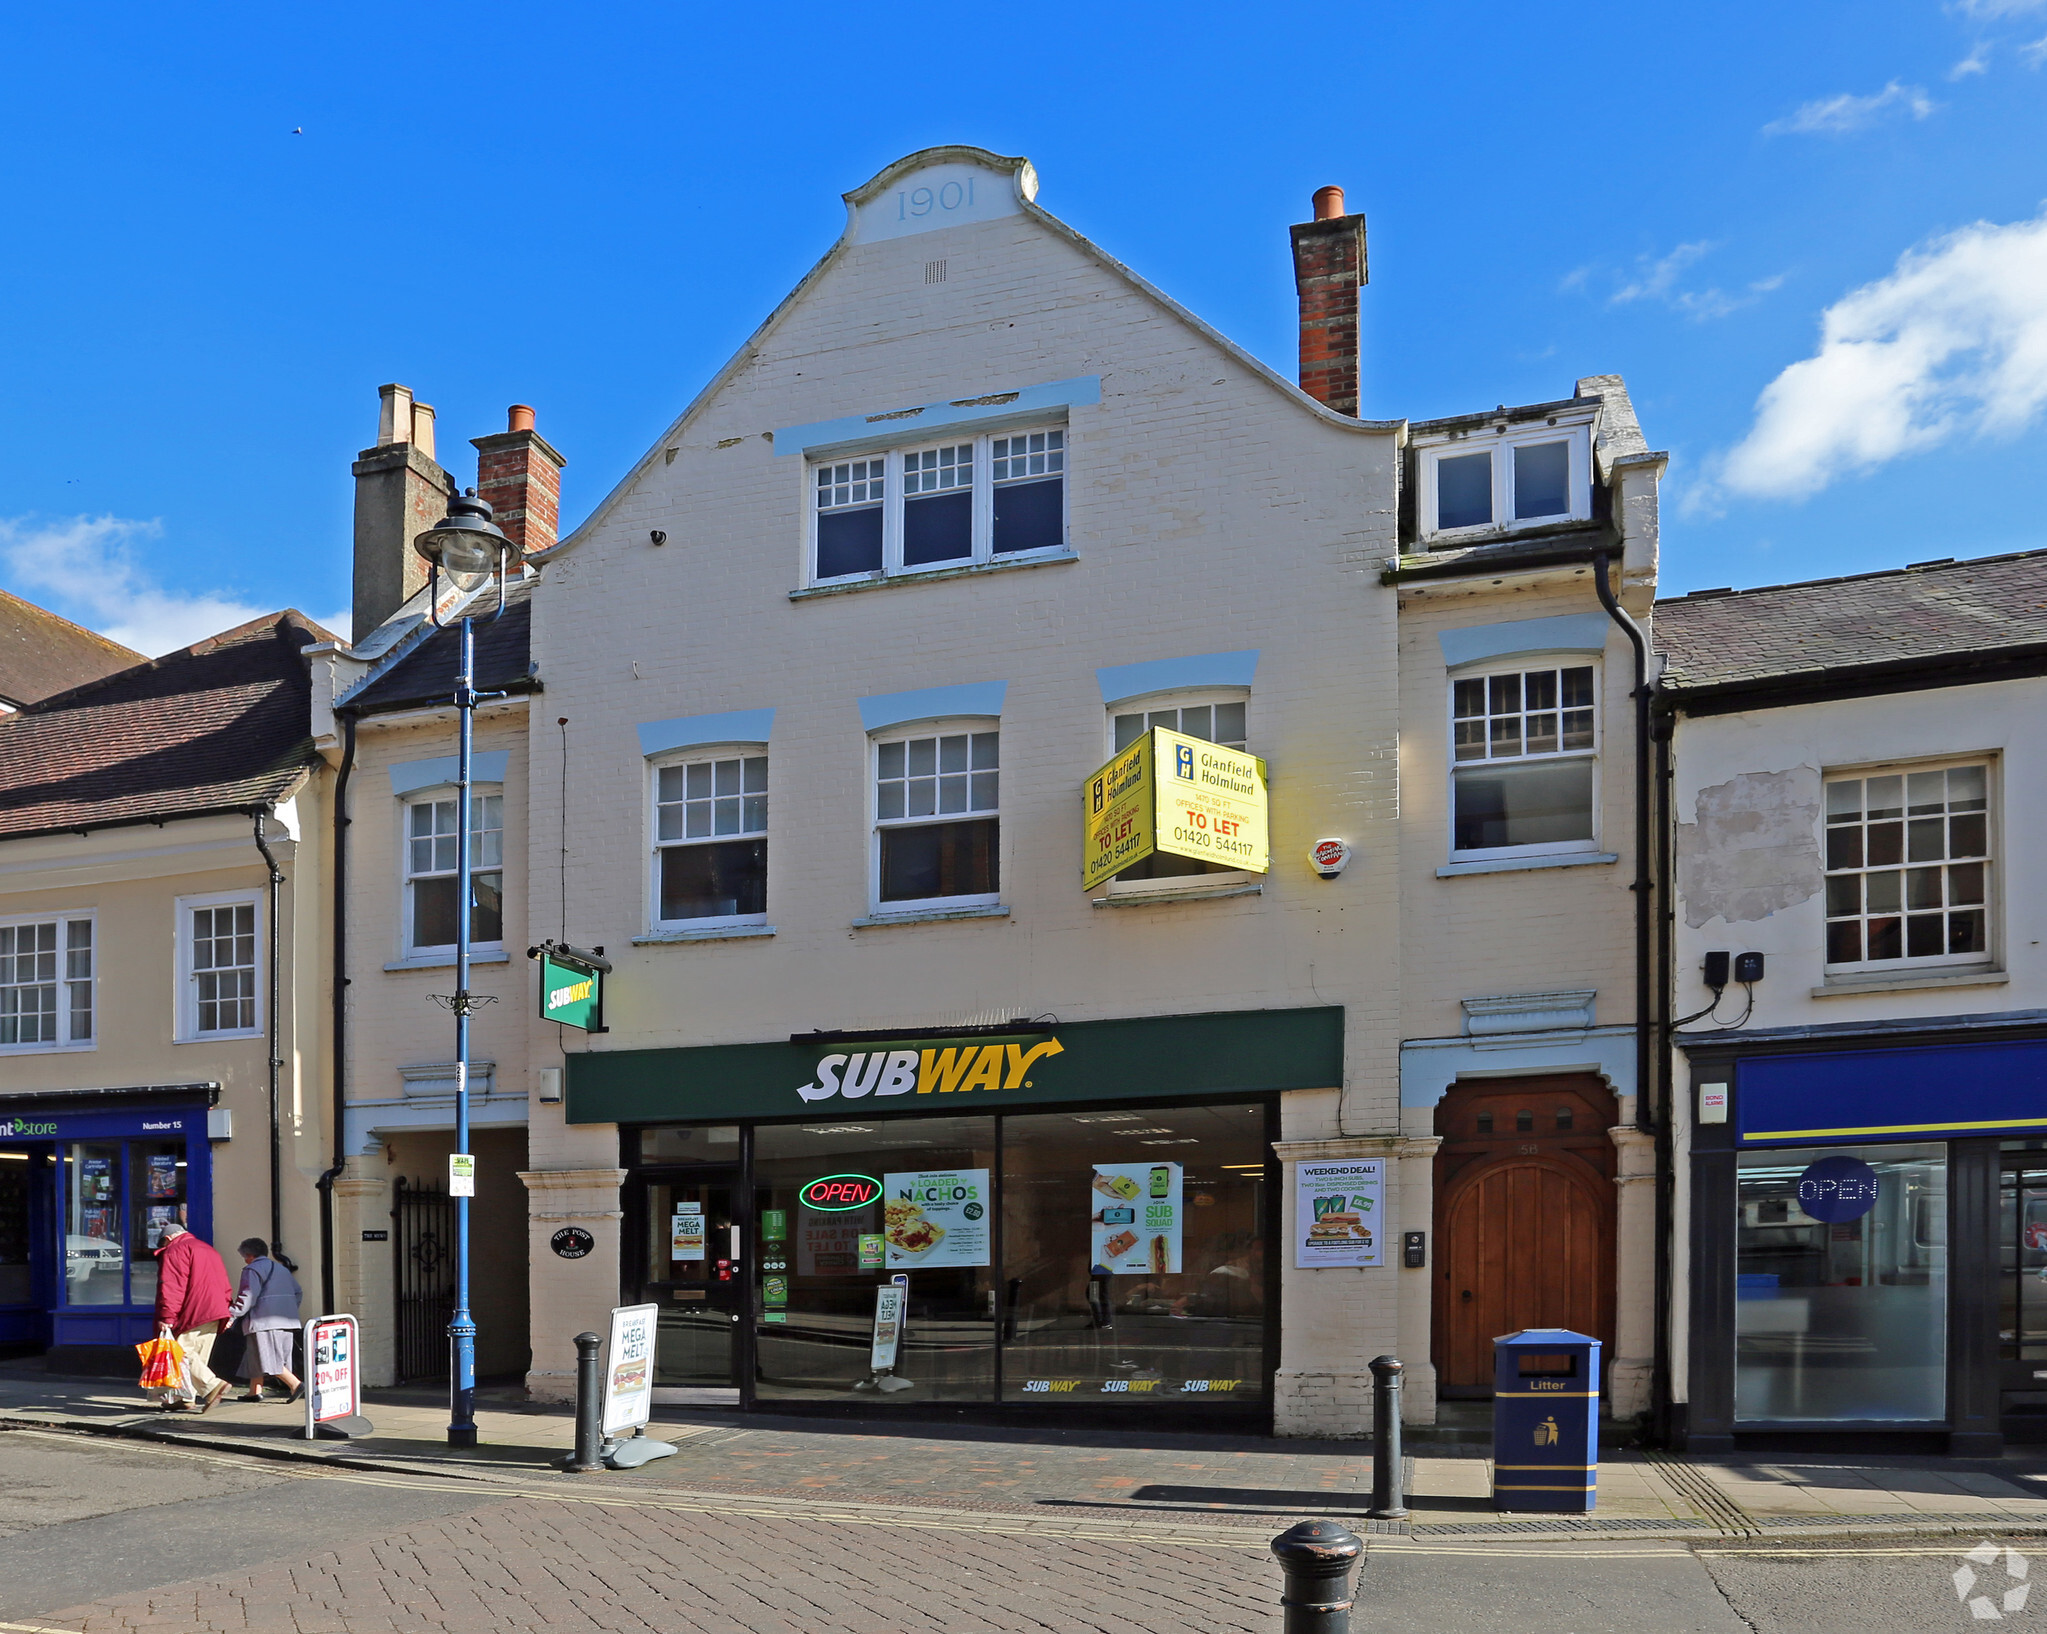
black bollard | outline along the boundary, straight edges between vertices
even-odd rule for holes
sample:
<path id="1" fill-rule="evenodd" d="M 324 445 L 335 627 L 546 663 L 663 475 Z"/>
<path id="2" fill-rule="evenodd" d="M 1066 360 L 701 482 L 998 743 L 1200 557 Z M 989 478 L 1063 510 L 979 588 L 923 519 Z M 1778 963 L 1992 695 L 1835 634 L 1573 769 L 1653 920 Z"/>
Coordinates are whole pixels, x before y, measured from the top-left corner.
<path id="1" fill-rule="evenodd" d="M 601 1471 L 605 1467 L 602 1461 L 602 1377 L 600 1351 L 603 1341 L 594 1331 L 576 1335 L 577 1359 L 576 1430 L 574 1455 L 562 1466 L 569 1472 L 584 1473 Z"/>
<path id="2" fill-rule="evenodd" d="M 1403 1364 L 1392 1355 L 1382 1355 L 1369 1363 L 1374 1379 L 1373 1484 L 1371 1505 L 1366 1514 L 1373 1519 L 1402 1519 L 1409 1515 L 1404 1499 L 1401 1403 Z"/>
<path id="3" fill-rule="evenodd" d="M 1343 1526 L 1332 1521 L 1320 1520 L 1299 1523 L 1273 1540 L 1270 1546 L 1285 1573 L 1283 1634 L 1349 1634 L 1352 1599 L 1350 1571 L 1364 1549 L 1360 1539 Z"/>

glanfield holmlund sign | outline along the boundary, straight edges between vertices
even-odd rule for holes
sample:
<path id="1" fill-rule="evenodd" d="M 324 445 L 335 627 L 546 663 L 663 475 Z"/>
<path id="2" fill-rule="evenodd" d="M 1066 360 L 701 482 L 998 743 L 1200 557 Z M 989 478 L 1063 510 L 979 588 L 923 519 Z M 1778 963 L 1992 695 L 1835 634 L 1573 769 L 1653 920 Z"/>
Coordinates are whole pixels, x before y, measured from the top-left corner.
<path id="1" fill-rule="evenodd" d="M 1211 862 L 1228 869 L 1262 873 L 1269 869 L 1267 776 L 1265 763 L 1254 755 L 1154 726 L 1092 775 L 1083 789 L 1085 833 L 1082 888 L 1089 891 L 1155 852 Z"/>

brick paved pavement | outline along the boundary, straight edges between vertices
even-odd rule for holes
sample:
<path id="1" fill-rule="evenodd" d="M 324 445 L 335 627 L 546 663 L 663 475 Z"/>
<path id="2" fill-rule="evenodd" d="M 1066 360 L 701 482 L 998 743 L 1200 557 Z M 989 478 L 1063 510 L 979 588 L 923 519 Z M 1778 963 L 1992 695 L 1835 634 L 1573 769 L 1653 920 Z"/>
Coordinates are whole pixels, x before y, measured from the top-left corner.
<path id="1" fill-rule="evenodd" d="M 1258 1538 L 1200 1546 L 1012 1535 L 962 1516 L 937 1539 L 928 1527 L 831 1523 L 800 1517 L 720 1514 L 520 1498 L 306 1558 L 65 1609 L 38 1621 L 91 1634 L 162 1630 L 179 1634 L 484 1634 L 516 1629 L 665 1634 L 925 1634 L 1269 1634 L 1275 1623 L 1277 1571 Z"/>

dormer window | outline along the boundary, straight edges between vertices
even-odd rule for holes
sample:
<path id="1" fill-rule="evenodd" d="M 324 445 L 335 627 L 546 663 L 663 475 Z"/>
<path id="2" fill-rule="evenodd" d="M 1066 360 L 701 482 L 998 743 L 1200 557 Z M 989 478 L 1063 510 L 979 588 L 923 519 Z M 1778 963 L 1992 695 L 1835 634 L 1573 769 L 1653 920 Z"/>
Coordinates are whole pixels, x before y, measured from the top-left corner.
<path id="1" fill-rule="evenodd" d="M 1419 470 L 1419 525 L 1423 537 L 1439 542 L 1469 542 L 1490 534 L 1589 519 L 1591 478 L 1589 422 L 1562 426 L 1551 421 L 1521 426 L 1508 424 L 1416 436 Z"/>

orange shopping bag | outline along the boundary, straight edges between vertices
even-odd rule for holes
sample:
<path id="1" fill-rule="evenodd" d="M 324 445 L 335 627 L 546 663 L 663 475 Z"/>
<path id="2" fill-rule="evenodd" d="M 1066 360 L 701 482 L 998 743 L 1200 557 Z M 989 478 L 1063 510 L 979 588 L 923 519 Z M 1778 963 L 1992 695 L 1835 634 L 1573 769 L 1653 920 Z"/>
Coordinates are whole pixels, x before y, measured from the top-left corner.
<path id="1" fill-rule="evenodd" d="M 157 1337 L 136 1345 L 142 1365 L 140 1388 L 147 1390 L 179 1390 L 185 1385 L 182 1351 L 176 1340 Z"/>

